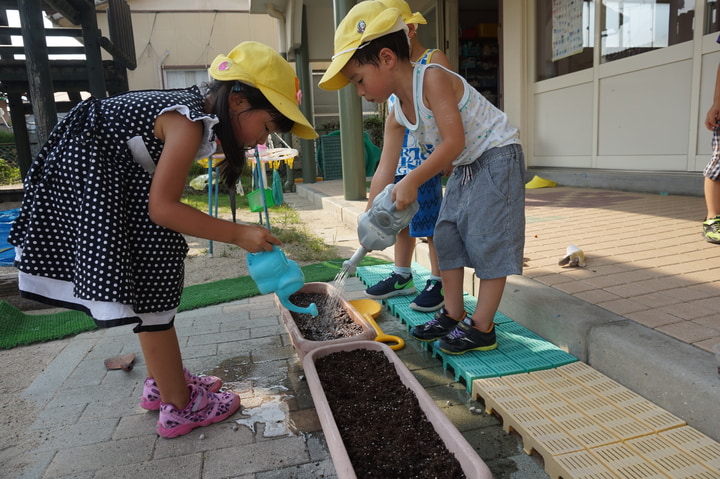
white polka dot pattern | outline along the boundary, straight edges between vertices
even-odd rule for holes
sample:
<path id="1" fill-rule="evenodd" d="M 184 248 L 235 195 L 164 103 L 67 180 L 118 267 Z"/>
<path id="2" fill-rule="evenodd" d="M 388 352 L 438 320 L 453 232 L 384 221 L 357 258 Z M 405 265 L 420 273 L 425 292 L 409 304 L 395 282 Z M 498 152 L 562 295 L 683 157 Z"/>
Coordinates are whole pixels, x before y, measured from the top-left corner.
<path id="1" fill-rule="evenodd" d="M 204 97 L 197 87 L 179 90 L 129 92 L 106 99 L 89 99 L 76 106 L 55 128 L 32 166 L 25 181 L 25 193 L 20 215 L 13 226 L 9 238 L 10 243 L 23 248 L 17 269 L 41 280 L 45 278 L 72 283 L 74 296 L 83 300 L 125 304 L 138 314 L 168 311 L 178 306 L 183 284 L 183 262 L 188 249 L 183 235 L 152 223 L 148 213 L 148 199 L 151 175 L 134 160 L 126 142 L 133 137 L 141 137 L 153 162 L 157 165 L 164 143 L 152 134 L 155 120 L 162 110 L 177 109 L 194 121 L 202 121 L 205 126 L 205 140 L 200 150 L 206 152 L 214 149 L 211 127 L 218 120 L 204 112 Z"/>

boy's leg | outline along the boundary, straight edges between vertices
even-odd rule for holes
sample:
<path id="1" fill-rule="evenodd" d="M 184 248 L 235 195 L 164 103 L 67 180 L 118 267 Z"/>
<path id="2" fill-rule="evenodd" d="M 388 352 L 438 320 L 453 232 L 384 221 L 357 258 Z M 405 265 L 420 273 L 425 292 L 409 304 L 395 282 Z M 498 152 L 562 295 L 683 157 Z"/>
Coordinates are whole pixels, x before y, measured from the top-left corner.
<path id="1" fill-rule="evenodd" d="M 408 228 L 404 228 L 398 235 L 394 248 L 395 261 L 393 271 L 390 275 L 372 286 L 366 289 L 366 296 L 376 299 L 383 299 L 397 296 L 414 294 L 416 291 L 412 274 L 411 261 L 415 245 L 415 238 L 410 236 Z"/>
<path id="2" fill-rule="evenodd" d="M 495 314 L 497 311 L 502 298 L 506 281 L 506 276 L 500 278 L 480 280 L 477 299 L 477 306 L 472 316 L 473 326 L 477 329 L 483 332 L 488 332 L 492 327 Z"/>
<path id="3" fill-rule="evenodd" d="M 501 299 L 506 281 L 506 277 L 491 279 L 482 279 L 480 283 L 476 308 L 471 319 L 459 322 L 453 332 L 439 341 L 439 349 L 445 353 L 454 355 L 461 354 L 471 351 L 485 351 L 495 349 L 497 344 L 493 320 Z"/>
<path id="4" fill-rule="evenodd" d="M 442 175 L 437 175 L 421 186 L 418 192 L 418 199 L 424 207 L 416 214 L 410 225 L 410 235 L 414 237 L 426 237 L 428 242 L 428 249 L 430 262 L 431 274 L 419 295 L 410 303 L 410 308 L 417 311 L 426 312 L 432 312 L 442 308 L 445 303 L 444 298 L 444 287 L 439 266 L 437 253 L 434 242 L 435 225 L 438 219 L 443 196 L 442 191 Z"/>
<path id="5" fill-rule="evenodd" d="M 444 307 L 434 315 L 433 319 L 423 324 L 416 326 L 412 331 L 412 335 L 417 339 L 424 342 L 434 341 L 450 334 L 466 316 L 464 308 L 462 283 L 464 272 L 463 267 L 450 270 L 442 271 L 442 282 L 446 291 L 451 292 L 444 297 Z"/>
<path id="6" fill-rule="evenodd" d="M 398 233 L 396 242 L 394 246 L 394 263 L 396 267 L 407 268 L 411 268 L 412 257 L 416 243 L 416 238 L 410 236 L 409 229 L 406 227 Z"/>
<path id="7" fill-rule="evenodd" d="M 435 248 L 434 239 L 433 235 L 426 238 L 428 243 L 429 256 L 431 267 L 431 274 L 437 277 L 441 277 L 441 272 L 439 266 L 437 252 Z"/>
<path id="8" fill-rule="evenodd" d="M 720 127 L 713 128 L 712 149 L 712 154 L 710 160 L 703 171 L 704 181 L 704 194 L 707 210 L 705 219 L 703 222 L 703 236 L 706 241 L 711 243 L 720 244 Z"/>
<path id="9" fill-rule="evenodd" d="M 445 292 L 445 310 L 448 315 L 459 320 L 464 318 L 466 313 L 464 308 L 463 295 L 464 268 L 453 269 L 442 271 L 441 275 Z"/>
<path id="10" fill-rule="evenodd" d="M 711 243 L 720 244 L 720 180 L 714 180 L 705 176 L 704 183 L 704 193 L 707 210 L 706 220 L 703 223 L 703 234 L 706 240 Z"/>

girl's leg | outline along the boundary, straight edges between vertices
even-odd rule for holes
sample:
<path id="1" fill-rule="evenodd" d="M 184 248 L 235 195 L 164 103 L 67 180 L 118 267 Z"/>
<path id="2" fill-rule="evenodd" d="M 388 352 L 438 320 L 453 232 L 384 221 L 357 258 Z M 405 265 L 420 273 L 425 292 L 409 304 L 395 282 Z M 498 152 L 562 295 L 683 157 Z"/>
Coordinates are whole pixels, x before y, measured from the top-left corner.
<path id="1" fill-rule="evenodd" d="M 164 331 L 140 332 L 138 336 L 146 363 L 149 377 L 154 378 L 161 395 L 162 402 L 172 404 L 176 409 L 183 410 L 189 401 L 189 392 L 184 374 L 181 354 L 175 328 L 173 327 Z"/>
<path id="2" fill-rule="evenodd" d="M 484 332 L 489 331 L 492 326 L 494 316 L 498 309 L 503 294 L 506 281 L 506 276 L 500 278 L 480 280 L 477 299 L 477 305 L 472 317 L 474 327 Z"/>

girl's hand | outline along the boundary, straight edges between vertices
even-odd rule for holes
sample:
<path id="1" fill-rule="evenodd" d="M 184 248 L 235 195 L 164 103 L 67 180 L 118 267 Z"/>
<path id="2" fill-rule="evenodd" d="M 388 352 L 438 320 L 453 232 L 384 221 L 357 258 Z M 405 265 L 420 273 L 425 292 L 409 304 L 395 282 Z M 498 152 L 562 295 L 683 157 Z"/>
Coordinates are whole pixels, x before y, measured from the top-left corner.
<path id="1" fill-rule="evenodd" d="M 249 252 L 254 253 L 265 251 L 271 251 L 274 245 L 280 245 L 283 243 L 277 238 L 264 226 L 244 224 L 245 225 L 238 225 L 238 236 L 234 243 Z"/>

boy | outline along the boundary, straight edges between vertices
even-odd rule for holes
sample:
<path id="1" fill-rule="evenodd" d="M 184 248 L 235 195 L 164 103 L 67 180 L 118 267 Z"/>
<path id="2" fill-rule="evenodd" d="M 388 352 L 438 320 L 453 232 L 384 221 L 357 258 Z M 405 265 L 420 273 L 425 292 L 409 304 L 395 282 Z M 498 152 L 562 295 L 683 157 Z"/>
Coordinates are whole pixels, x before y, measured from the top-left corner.
<path id="1" fill-rule="evenodd" d="M 416 292 L 411 265 L 417 237 L 426 237 L 431 268 L 431 274 L 422 291 L 414 298 L 409 307 L 414 310 L 424 312 L 433 312 L 444 306 L 444 298 L 440 273 L 434 242 L 434 230 L 442 200 L 442 174 L 437 174 L 418 189 L 418 201 L 421 209 L 416 213 L 408 227 L 399 232 L 394 248 L 395 265 L 391 274 L 366 290 L 367 296 L 378 300 L 400 295 L 410 295 Z M 436 49 L 426 49 L 421 43 L 417 35 L 418 24 L 427 24 L 426 19 L 418 12 L 413 13 L 405 0 L 375 0 L 390 8 L 397 8 L 407 26 L 410 45 L 410 58 L 413 63 L 436 63 L 450 69 L 450 63 L 444 53 Z M 406 130 L 404 135 L 401 155 L 394 175 L 394 183 L 399 182 L 408 172 L 422 163 L 429 153 L 420 147 L 411 134 Z M 392 95 L 388 101 L 391 110 L 395 99 Z M 375 174 L 373 182 L 382 176 Z"/>
<path id="2" fill-rule="evenodd" d="M 417 198 L 418 188 L 436 174 L 454 167 L 446 188 L 436 227 L 435 242 L 445 295 L 445 305 L 431 321 L 413 328 L 413 337 L 426 342 L 438 340 L 440 350 L 449 354 L 460 354 L 474 350 L 490 350 L 497 347 L 493 319 L 499 305 L 508 274 L 521 274 L 524 242 L 524 159 L 516 129 L 508 124 L 506 115 L 491 104 L 461 77 L 437 64 L 413 65 L 410 61 L 407 28 L 398 9 L 384 7 L 376 1 L 364 1 L 354 6 L 339 25 L 335 35 L 335 55 L 319 86 L 328 90 L 336 90 L 350 83 L 356 87 L 358 94 L 373 102 L 386 101 L 392 94 L 397 97 L 393 113 L 387 118 L 383 150 L 376 175 L 371 185 L 369 202 L 388 184 L 392 182 L 406 127 L 430 155 L 397 183 L 393 191 L 393 198 L 399 209 L 405 208 Z M 473 267 L 480 280 L 477 305 L 471 319 L 466 316 L 463 300 L 463 269 Z"/>

